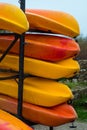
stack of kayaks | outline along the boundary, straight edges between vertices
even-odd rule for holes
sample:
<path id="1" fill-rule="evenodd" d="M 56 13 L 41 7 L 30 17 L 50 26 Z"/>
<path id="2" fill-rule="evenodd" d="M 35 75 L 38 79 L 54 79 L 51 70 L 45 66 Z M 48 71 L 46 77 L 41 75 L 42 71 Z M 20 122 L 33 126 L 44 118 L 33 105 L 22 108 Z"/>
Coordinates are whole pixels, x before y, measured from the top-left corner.
<path id="1" fill-rule="evenodd" d="M 74 17 L 64 12 L 53 11 L 43 10 L 26 10 L 26 15 L 30 25 L 30 30 L 25 36 L 25 47 L 24 68 L 24 72 L 25 74 L 29 74 L 30 76 L 24 79 L 23 98 L 23 117 L 28 120 L 33 122 L 38 123 L 49 126 L 57 126 L 73 121 L 77 118 L 77 115 L 73 107 L 66 103 L 74 97 L 69 87 L 63 83 L 56 81 L 61 79 L 62 78 L 69 78 L 74 76 L 80 69 L 78 62 L 74 59 L 77 54 L 79 54 L 80 50 L 78 43 L 72 38 L 75 37 L 80 34 L 79 33 L 79 27 L 78 23 Z M 18 83 L 13 79 L 8 79 L 6 80 L 0 80 L 0 108 L 9 112 L 13 114 L 17 114 Z M 19 70 L 19 65 L 18 67 L 19 59 L 18 55 L 19 53 L 19 42 L 18 40 L 14 46 L 5 57 L 0 64 L 0 68 L 3 69 L 9 70 L 9 72 L 8 73 L 4 73 L 0 72 L 2 77 L 6 76 L 10 76 L 12 71 L 18 72 Z M 0 49 L 1 55 L 7 49 L 14 38 L 13 36 L 0 36 Z M 58 35 L 61 34 L 63 35 Z"/>

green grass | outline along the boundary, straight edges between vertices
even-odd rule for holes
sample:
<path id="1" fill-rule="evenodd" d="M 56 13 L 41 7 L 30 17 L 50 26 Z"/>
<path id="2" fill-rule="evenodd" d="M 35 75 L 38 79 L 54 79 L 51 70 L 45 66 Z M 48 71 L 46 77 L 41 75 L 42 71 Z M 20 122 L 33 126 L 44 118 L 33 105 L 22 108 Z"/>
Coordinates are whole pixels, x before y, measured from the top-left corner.
<path id="1" fill-rule="evenodd" d="M 87 105 L 85 105 L 85 103 L 87 100 L 87 96 L 85 97 L 84 95 L 82 98 L 74 101 L 73 104 L 74 107 L 78 115 L 78 120 L 83 122 L 87 122 Z"/>
<path id="2" fill-rule="evenodd" d="M 68 82 L 64 82 L 72 89 L 76 89 L 78 87 L 83 87 L 87 86 L 87 82 L 74 82 L 76 83 L 69 81 Z"/>
<path id="3" fill-rule="evenodd" d="M 76 82 L 78 81 L 75 82 L 71 79 L 72 80 L 68 79 L 70 80 L 62 79 L 60 81 L 65 84 L 71 89 L 75 89 L 79 87 L 83 87 L 87 86 L 87 82 Z"/>
<path id="4" fill-rule="evenodd" d="M 80 107 L 76 107 L 75 109 L 78 115 L 78 121 L 85 122 L 87 122 L 87 110 L 83 107 L 78 108 Z"/>

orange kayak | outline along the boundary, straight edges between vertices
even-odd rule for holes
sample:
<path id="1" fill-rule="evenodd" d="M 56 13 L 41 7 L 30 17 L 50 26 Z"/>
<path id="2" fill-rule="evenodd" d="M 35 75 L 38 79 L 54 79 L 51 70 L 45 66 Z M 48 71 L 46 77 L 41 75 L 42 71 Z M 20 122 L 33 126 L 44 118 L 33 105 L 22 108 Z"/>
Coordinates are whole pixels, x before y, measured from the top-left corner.
<path id="1" fill-rule="evenodd" d="M 29 22 L 27 20 L 26 16 L 22 10 L 16 6 L 11 4 L 5 3 L 1 3 L 0 1 L 0 29 L 6 30 L 20 34 L 22 34 L 22 33 L 27 31 L 29 28 Z"/>
<path id="2" fill-rule="evenodd" d="M 68 103 L 63 103 L 63 104 L 52 107 L 46 108 L 48 107 L 42 107 L 35 105 L 29 103 L 23 102 L 23 110 L 22 114 L 24 118 L 35 123 L 38 123 L 43 125 L 52 126 L 58 126 L 63 124 L 68 123 L 75 120 L 77 117 L 77 115 L 73 107 L 72 106 L 67 104 Z M 17 112 L 17 100 L 14 98 L 8 97 L 10 96 L 0 95 L 0 108 L 9 112 L 13 114 L 16 114 Z"/>
<path id="3" fill-rule="evenodd" d="M 33 130 L 33 129 L 20 120 L 18 119 L 14 116 L 0 109 L 0 130 Z"/>
<path id="4" fill-rule="evenodd" d="M 34 58 L 42 60 L 54 62 L 66 59 L 67 58 L 71 58 L 69 57 L 75 56 L 80 52 L 80 48 L 78 44 L 79 43 L 76 43 L 73 39 L 62 36 L 53 35 L 47 34 L 49 35 L 42 33 L 43 34 L 39 33 L 35 33 L 31 34 L 26 34 L 25 43 L 25 56 L 28 57 Z M 9 36 L 0 36 L 0 52 L 1 52 L 5 51 L 10 44 L 14 38 L 15 37 Z M 19 42 L 17 41 L 16 43 L 10 51 L 9 53 L 13 53 L 17 55 L 19 54 Z"/>
<path id="5" fill-rule="evenodd" d="M 77 18 L 75 18 L 70 14 L 65 12 L 57 11 L 50 10 L 34 9 L 27 9 L 26 11 L 26 15 L 28 20 L 30 24 L 30 30 L 34 30 L 39 31 L 37 30 L 43 31 L 55 33 L 66 35 L 71 37 L 75 37 L 79 35 L 80 33 L 79 25 L 76 19 Z"/>

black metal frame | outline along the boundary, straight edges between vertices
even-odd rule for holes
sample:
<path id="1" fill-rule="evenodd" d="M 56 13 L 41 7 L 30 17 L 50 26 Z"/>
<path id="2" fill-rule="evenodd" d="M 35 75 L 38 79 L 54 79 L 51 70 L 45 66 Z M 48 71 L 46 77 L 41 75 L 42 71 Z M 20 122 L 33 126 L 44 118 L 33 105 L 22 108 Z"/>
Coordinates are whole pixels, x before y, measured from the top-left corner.
<path id="1" fill-rule="evenodd" d="M 24 48 L 25 34 L 21 34 L 23 35 L 20 35 L 20 42 L 19 55 L 19 77 L 18 90 L 18 108 L 17 112 L 18 118 L 20 118 L 21 120 L 22 114 L 22 110 L 23 96 L 23 86 L 24 72 Z M 25 13 L 25 0 L 20 0 L 20 7 Z"/>

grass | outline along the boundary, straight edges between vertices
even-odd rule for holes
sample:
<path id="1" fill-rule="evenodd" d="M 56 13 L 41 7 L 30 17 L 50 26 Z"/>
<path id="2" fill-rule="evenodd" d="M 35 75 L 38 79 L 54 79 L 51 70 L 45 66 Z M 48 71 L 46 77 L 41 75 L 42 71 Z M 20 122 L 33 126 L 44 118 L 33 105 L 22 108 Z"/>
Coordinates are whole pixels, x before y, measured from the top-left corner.
<path id="1" fill-rule="evenodd" d="M 81 87 L 85 87 L 86 86 L 87 88 L 87 82 L 82 82 L 74 81 L 71 79 L 72 80 L 68 79 L 70 80 L 62 79 L 59 81 L 65 84 L 71 89 L 75 89 Z"/>
<path id="2" fill-rule="evenodd" d="M 83 87 L 87 86 L 87 82 L 72 82 L 69 81 L 65 83 L 72 89 L 75 89 L 81 87 Z"/>
<path id="3" fill-rule="evenodd" d="M 85 122 L 87 122 L 87 103 L 86 105 L 87 100 L 87 96 L 83 95 L 80 99 L 74 100 L 74 103 L 73 104 L 76 111 L 78 115 L 78 121 Z M 73 82 L 69 81 L 65 83 L 70 87 L 70 88 L 74 90 L 74 89 L 79 88 L 77 89 L 84 87 L 86 87 L 87 85 L 87 81 L 86 83 L 84 82 Z"/>
<path id="4" fill-rule="evenodd" d="M 87 96 L 83 96 L 83 97 L 79 99 L 74 101 L 73 104 L 74 107 L 78 115 L 78 120 L 83 122 L 87 122 L 87 103 L 86 105 L 87 100 Z"/>

